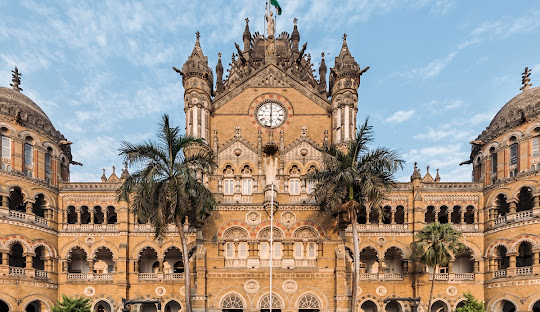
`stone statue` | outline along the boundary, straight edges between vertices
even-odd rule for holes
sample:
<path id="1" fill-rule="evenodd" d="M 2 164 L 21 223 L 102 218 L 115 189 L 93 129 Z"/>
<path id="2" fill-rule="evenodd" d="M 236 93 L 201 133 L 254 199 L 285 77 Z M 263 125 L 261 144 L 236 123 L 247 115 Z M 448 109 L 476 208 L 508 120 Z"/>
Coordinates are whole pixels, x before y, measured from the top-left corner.
<path id="1" fill-rule="evenodd" d="M 270 10 L 269 13 L 268 13 L 265 15 L 267 23 L 267 28 L 268 38 L 272 38 L 274 37 L 275 29 L 275 23 L 272 10 Z"/>

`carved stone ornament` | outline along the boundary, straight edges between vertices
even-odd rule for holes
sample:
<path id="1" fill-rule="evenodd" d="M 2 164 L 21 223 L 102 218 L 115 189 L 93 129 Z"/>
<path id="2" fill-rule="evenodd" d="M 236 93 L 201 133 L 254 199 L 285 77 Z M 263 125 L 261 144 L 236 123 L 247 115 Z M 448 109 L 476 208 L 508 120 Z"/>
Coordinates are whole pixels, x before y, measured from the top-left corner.
<path id="1" fill-rule="evenodd" d="M 449 296 L 454 296 L 456 295 L 458 291 L 457 288 L 453 286 L 449 286 L 446 291 Z"/>
<path id="2" fill-rule="evenodd" d="M 245 291 L 252 294 L 258 292 L 260 286 L 258 281 L 252 279 L 245 282 L 244 287 Z"/>
<path id="3" fill-rule="evenodd" d="M 258 212 L 252 211 L 251 211 L 246 214 L 246 222 L 250 225 L 254 226 L 258 225 L 261 221 L 261 216 Z"/>
<path id="4" fill-rule="evenodd" d="M 181 294 L 179 295 L 185 296 L 185 286 L 182 286 L 180 289 L 179 293 Z"/>
<path id="5" fill-rule="evenodd" d="M 383 286 L 379 286 L 376 290 L 376 294 L 380 296 L 384 296 L 387 292 L 387 289 Z"/>
<path id="6" fill-rule="evenodd" d="M 284 225 L 288 227 L 295 223 L 296 222 L 296 218 L 295 214 L 289 211 L 282 213 L 281 217 L 281 221 Z"/>
<path id="7" fill-rule="evenodd" d="M 378 244 L 382 246 L 386 243 L 386 239 L 383 237 L 379 237 L 377 240 L 377 242 L 380 243 Z"/>
<path id="8" fill-rule="evenodd" d="M 165 295 L 166 291 L 167 290 L 163 287 L 161 286 L 157 286 L 159 287 L 156 287 L 155 292 L 157 296 L 161 296 Z"/>
<path id="9" fill-rule="evenodd" d="M 292 293 L 296 292 L 297 288 L 298 287 L 296 282 L 293 280 L 287 280 L 282 284 L 282 288 L 284 292 L 288 293 Z"/>
<path id="10" fill-rule="evenodd" d="M 94 238 L 92 237 L 87 237 L 85 241 L 88 246 L 91 246 L 94 242 Z"/>
<path id="11" fill-rule="evenodd" d="M 362 291 L 362 289 L 363 288 L 359 287 L 357 289 L 357 295 L 361 295 Z"/>
<path id="12" fill-rule="evenodd" d="M 90 297 L 94 295 L 95 294 L 95 290 L 94 288 L 89 286 L 84 289 L 84 293 L 85 295 Z"/>

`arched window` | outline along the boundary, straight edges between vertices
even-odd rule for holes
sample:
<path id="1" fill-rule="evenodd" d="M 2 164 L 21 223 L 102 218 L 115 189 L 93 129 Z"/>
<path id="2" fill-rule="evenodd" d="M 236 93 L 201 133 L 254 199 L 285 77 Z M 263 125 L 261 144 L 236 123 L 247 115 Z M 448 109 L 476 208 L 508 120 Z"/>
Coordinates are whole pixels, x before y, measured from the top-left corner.
<path id="1" fill-rule="evenodd" d="M 403 263 L 403 255 L 400 249 L 395 247 L 391 247 L 385 252 L 384 257 L 384 263 L 383 267 L 384 273 L 402 273 Z"/>
<path id="2" fill-rule="evenodd" d="M 451 215 L 451 222 L 454 224 L 461 224 L 461 218 L 462 208 L 459 206 L 454 206 Z"/>
<path id="3" fill-rule="evenodd" d="M 51 178 L 50 175 L 51 175 L 53 170 L 52 161 L 52 155 L 53 151 L 51 147 L 48 147 L 46 152 L 45 155 L 45 172 L 46 176 L 50 179 Z"/>
<path id="4" fill-rule="evenodd" d="M 522 187 L 519 194 L 518 198 L 518 202 L 516 208 L 516 212 L 526 211 L 527 210 L 532 210 L 533 205 L 532 190 L 531 188 L 527 187 Z"/>
<path id="5" fill-rule="evenodd" d="M 308 293 L 300 298 L 298 306 L 299 306 L 299 312 L 311 312 L 320 311 L 321 307 L 321 304 L 318 298 L 313 295 Z"/>
<path id="6" fill-rule="evenodd" d="M 448 223 L 448 207 L 446 206 L 441 206 L 438 215 L 438 222 L 442 224 L 444 224 Z"/>
<path id="7" fill-rule="evenodd" d="M 372 248 L 368 247 L 363 249 L 360 253 L 360 273 L 378 273 L 379 271 L 379 264 L 378 255 L 376 251 Z"/>
<path id="8" fill-rule="evenodd" d="M 117 222 L 117 214 L 115 210 L 115 207 L 111 206 L 108 206 L 107 209 L 107 224 L 116 224 Z"/>
<path id="9" fill-rule="evenodd" d="M 5 301 L 1 300 L 0 301 L 0 312 L 10 312 L 9 306 Z"/>
<path id="10" fill-rule="evenodd" d="M 384 206 L 382 213 L 383 211 L 382 220 L 383 224 L 391 224 L 392 222 L 392 216 L 391 207 L 389 206 Z"/>
<path id="11" fill-rule="evenodd" d="M 9 256 L 9 266 L 11 267 L 15 267 L 24 268 L 25 266 L 25 257 L 23 257 L 23 248 L 21 244 L 20 243 L 16 243 L 11 246 L 11 250 Z"/>
<path id="12" fill-rule="evenodd" d="M 157 261 L 158 255 L 156 251 L 151 247 L 147 247 L 140 253 L 139 258 L 138 265 L 139 273 L 157 273 L 155 269 L 154 265 Z"/>
<path id="13" fill-rule="evenodd" d="M 405 222 L 405 211 L 403 206 L 397 206 L 396 209 L 395 216 L 394 214 L 394 219 L 396 224 L 404 224 Z"/>
<path id="14" fill-rule="evenodd" d="M 288 182 L 289 182 L 289 191 L 290 195 L 299 195 L 301 191 L 300 171 L 298 167 L 299 166 L 293 165 L 289 171 L 289 174 L 290 178 Z"/>
<path id="15" fill-rule="evenodd" d="M 367 222 L 367 218 L 366 209 L 365 207 L 361 207 L 359 212 L 357 214 L 357 220 L 358 224 L 366 224 Z"/>
<path id="16" fill-rule="evenodd" d="M 164 312 L 179 312 L 181 309 L 181 304 L 174 300 L 170 300 L 165 306 Z"/>
<path id="17" fill-rule="evenodd" d="M 251 195 L 253 186 L 252 172 L 251 168 L 247 165 L 242 169 L 242 195 Z"/>
<path id="18" fill-rule="evenodd" d="M 496 269 L 499 270 L 504 270 L 508 268 L 509 266 L 509 257 L 507 254 L 507 249 L 503 246 L 498 245 L 496 249 L 495 256 Z"/>
<path id="19" fill-rule="evenodd" d="M 89 267 L 87 259 L 87 255 L 85 251 L 83 249 L 79 247 L 74 247 L 76 248 L 72 249 L 68 258 L 68 272 L 71 273 L 89 273 Z"/>
<path id="20" fill-rule="evenodd" d="M 234 170 L 231 165 L 227 165 L 223 171 L 223 174 L 225 177 L 223 181 L 224 186 L 223 190 L 223 194 L 226 195 L 233 195 L 235 190 Z"/>
<path id="21" fill-rule="evenodd" d="M 24 198 L 20 188 L 16 187 L 10 191 L 10 193 L 8 201 L 8 205 L 10 210 L 14 210 L 20 212 L 26 212 L 26 206 L 24 202 Z"/>
<path id="22" fill-rule="evenodd" d="M 112 310 L 110 306 L 106 301 L 102 300 L 99 300 L 94 306 L 94 312 L 111 312 Z"/>
<path id="23" fill-rule="evenodd" d="M 96 224 L 103 224 L 104 222 L 104 214 L 102 209 L 100 206 L 96 206 L 92 209 L 94 209 L 94 218 L 93 223 Z"/>
<path id="24" fill-rule="evenodd" d="M 45 263 L 44 259 L 45 253 L 45 248 L 42 246 L 41 246 L 35 249 L 35 255 L 34 255 L 32 260 L 33 268 L 37 270 L 41 270 L 41 271 L 45 270 Z"/>
<path id="25" fill-rule="evenodd" d="M 242 300 L 237 294 L 231 293 L 224 298 L 221 305 L 222 305 L 222 311 L 225 312 L 239 312 L 243 311 L 244 305 Z"/>
<path id="26" fill-rule="evenodd" d="M 33 169 L 34 159 L 34 145 L 33 147 L 34 142 L 33 138 L 29 136 L 28 135 L 25 139 L 24 148 L 24 171 L 26 176 L 32 177 L 34 168 Z"/>
<path id="27" fill-rule="evenodd" d="M 280 312 L 283 307 L 284 306 L 282 301 L 277 295 L 273 294 L 272 294 L 272 301 L 271 305 L 272 307 L 272 311 L 279 312 Z M 270 296 L 271 295 L 267 294 L 260 299 L 260 304 L 261 312 L 269 312 L 270 310 Z"/>
<path id="28" fill-rule="evenodd" d="M 510 165 L 517 165 L 518 161 L 518 144 L 516 143 L 514 143 L 510 145 Z M 511 137 L 514 138 L 515 141 L 515 137 Z"/>
<path id="29" fill-rule="evenodd" d="M 61 180 L 64 182 L 68 182 L 69 180 L 69 164 L 66 158 L 62 156 L 61 161 Z"/>
<path id="30" fill-rule="evenodd" d="M 474 260 L 472 256 L 472 252 L 468 248 L 464 250 L 460 253 L 461 254 L 456 255 L 454 263 L 452 267 L 453 274 L 454 273 L 473 273 L 474 271 Z"/>
<path id="31" fill-rule="evenodd" d="M 9 136 L 9 131 L 7 128 L 3 127 L 0 129 L 1 137 L 1 144 L 0 155 L 1 169 L 4 170 L 11 170 L 11 139 Z"/>
<path id="32" fill-rule="evenodd" d="M 46 202 L 43 194 L 38 194 L 35 198 L 35 200 L 33 204 L 32 205 L 32 210 L 35 215 L 43 218 L 45 215 Z"/>
<path id="33" fill-rule="evenodd" d="M 73 206 L 68 206 L 67 209 L 67 220 L 68 224 L 76 224 L 78 220 L 78 218 L 75 207 Z"/>
<path id="34" fill-rule="evenodd" d="M 426 223 L 430 223 L 435 222 L 435 208 L 432 206 L 428 206 L 425 215 L 425 221 Z"/>
<path id="35" fill-rule="evenodd" d="M 507 201 L 507 197 L 503 194 L 499 194 L 496 199 L 495 205 L 496 203 L 497 216 L 504 216 L 509 213 L 509 205 Z"/>
<path id="36" fill-rule="evenodd" d="M 438 300 L 434 302 L 433 303 L 430 310 L 432 312 L 449 312 L 449 308 L 447 304 L 445 302 L 441 300 Z"/>
<path id="37" fill-rule="evenodd" d="M 526 242 L 522 242 L 519 246 L 518 251 L 518 255 L 516 258 L 516 266 L 519 267 L 525 267 L 532 266 L 533 259 L 532 250 L 530 243 Z"/>
<path id="38" fill-rule="evenodd" d="M 464 216 L 465 225 L 466 224 L 474 224 L 475 222 L 475 208 L 472 206 L 467 206 Z"/>
<path id="39" fill-rule="evenodd" d="M 89 208 L 86 206 L 82 206 L 80 209 L 81 214 L 80 219 L 81 219 L 80 222 L 82 224 L 89 224 L 91 220 L 90 215 Z"/>
<path id="40" fill-rule="evenodd" d="M 184 273 L 184 267 L 183 262 L 182 253 L 179 248 L 175 247 L 172 247 L 166 251 L 164 259 L 164 273 Z"/>
<path id="41" fill-rule="evenodd" d="M 102 274 L 114 273 L 114 266 L 113 253 L 106 247 L 102 247 L 95 253 L 94 258 L 94 269 L 95 273 Z"/>

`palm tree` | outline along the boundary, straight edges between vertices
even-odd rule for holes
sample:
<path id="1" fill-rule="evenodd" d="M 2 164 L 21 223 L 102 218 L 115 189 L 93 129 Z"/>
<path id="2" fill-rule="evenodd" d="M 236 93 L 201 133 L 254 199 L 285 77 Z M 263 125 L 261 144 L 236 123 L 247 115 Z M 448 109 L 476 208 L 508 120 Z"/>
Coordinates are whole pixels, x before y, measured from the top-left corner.
<path id="1" fill-rule="evenodd" d="M 466 247 L 459 241 L 459 240 L 463 233 L 453 228 L 450 224 L 441 224 L 437 222 L 434 222 L 427 225 L 415 235 L 415 241 L 411 243 L 411 249 L 412 251 L 411 258 L 433 268 L 433 275 L 427 312 L 430 312 L 435 279 L 439 266 L 447 265 L 452 258 L 452 254 L 457 254 Z"/>
<path id="2" fill-rule="evenodd" d="M 168 115 L 164 115 L 160 124 L 157 142 L 148 141 L 138 144 L 123 142 L 119 151 L 128 165 L 136 165 L 138 169 L 131 174 L 122 184 L 118 194 L 119 198 L 131 201 L 131 210 L 139 219 L 148 221 L 154 226 L 156 239 L 162 239 L 168 228 L 168 223 L 175 223 L 181 239 L 184 268 L 186 311 L 191 311 L 191 279 L 187 244 L 183 225 L 188 219 L 192 226 L 199 228 L 203 224 L 209 213 L 215 206 L 215 201 L 210 191 L 203 185 L 201 177 L 212 172 L 215 167 L 214 156 L 201 139 L 181 135 L 179 128 L 170 126 Z"/>
<path id="3" fill-rule="evenodd" d="M 62 302 L 57 302 L 52 308 L 53 312 L 91 312 L 91 307 L 89 303 L 90 298 L 77 297 L 72 298 L 65 296 L 67 295 L 62 295 Z"/>
<path id="4" fill-rule="evenodd" d="M 308 180 L 316 182 L 312 195 L 320 204 L 321 210 L 329 210 L 341 220 L 345 219 L 345 223 L 352 223 L 354 254 L 354 272 L 353 279 L 352 300 L 355 311 L 359 275 L 359 252 L 357 226 L 357 214 L 360 209 L 370 207 L 374 209 L 380 209 L 380 205 L 387 191 L 394 186 L 395 182 L 393 175 L 396 171 L 403 168 L 404 162 L 395 151 L 382 147 L 370 150 L 368 145 L 373 139 L 372 127 L 368 123 L 367 118 L 354 139 L 345 145 L 324 146 L 322 162 L 322 168 L 307 176 Z"/>

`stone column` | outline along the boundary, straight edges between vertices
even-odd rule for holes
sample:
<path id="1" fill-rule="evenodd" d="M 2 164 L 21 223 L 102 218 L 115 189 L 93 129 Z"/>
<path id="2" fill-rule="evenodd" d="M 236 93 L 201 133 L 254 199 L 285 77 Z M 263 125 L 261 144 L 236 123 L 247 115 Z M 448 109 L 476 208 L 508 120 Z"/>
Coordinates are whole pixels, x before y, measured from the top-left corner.
<path id="1" fill-rule="evenodd" d="M 397 208 L 396 207 L 392 207 L 391 210 L 391 224 L 394 225 L 396 224 L 396 221 L 395 220 Z"/>
<path id="2" fill-rule="evenodd" d="M 32 203 L 28 201 L 26 203 L 25 209 L 26 207 L 26 214 L 31 215 L 33 214 L 32 210 L 33 206 L 32 208 Z"/>
<path id="3" fill-rule="evenodd" d="M 9 214 L 9 208 L 8 197 L 6 194 L 2 194 L 1 196 L 2 198 L 0 204 L 0 216 L 8 216 Z"/>
<path id="4" fill-rule="evenodd" d="M 533 197 L 533 216 L 537 217 L 540 216 L 540 195 L 537 195 Z"/>
<path id="5" fill-rule="evenodd" d="M 509 203 L 509 214 L 515 214 L 516 212 L 517 207 L 517 203 L 514 201 L 513 201 Z"/>
<path id="6" fill-rule="evenodd" d="M 513 252 L 511 253 L 507 253 L 507 254 L 509 257 L 509 266 L 507 270 L 507 277 L 510 277 L 515 275 L 516 267 L 516 263 L 517 253 Z"/>
<path id="7" fill-rule="evenodd" d="M 82 215 L 80 207 L 76 207 L 75 210 L 75 212 L 77 216 L 77 220 L 76 224 L 80 225 L 81 223 L 81 217 Z"/>
<path id="8" fill-rule="evenodd" d="M 474 267 L 473 272 L 476 273 L 480 273 L 480 262 L 476 260 L 474 262 Z"/>
<path id="9" fill-rule="evenodd" d="M 24 255 L 26 259 L 25 266 L 26 272 L 26 276 L 30 277 L 34 277 L 35 275 L 35 270 L 33 267 L 33 256 L 36 255 L 31 253 L 27 253 Z"/>
<path id="10" fill-rule="evenodd" d="M 91 209 L 89 206 L 90 217 L 89 224 L 94 224 L 94 215 L 95 211 L 93 207 Z"/>
<path id="11" fill-rule="evenodd" d="M 540 265 L 539 261 L 540 255 L 540 250 L 533 250 L 533 275 L 537 275 L 540 274 Z"/>
<path id="12" fill-rule="evenodd" d="M 138 260 L 134 260 L 134 273 L 138 274 L 139 272 L 139 262 Z"/>
<path id="13" fill-rule="evenodd" d="M 89 268 L 89 272 L 87 273 L 92 274 L 94 273 L 94 263 L 93 259 L 89 259 L 91 260 L 87 260 Z"/>
<path id="14" fill-rule="evenodd" d="M 164 259 L 162 258 L 158 258 L 157 260 L 159 264 L 158 269 L 158 273 L 161 273 L 159 274 L 163 273 L 163 265 Z"/>

